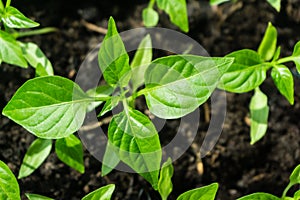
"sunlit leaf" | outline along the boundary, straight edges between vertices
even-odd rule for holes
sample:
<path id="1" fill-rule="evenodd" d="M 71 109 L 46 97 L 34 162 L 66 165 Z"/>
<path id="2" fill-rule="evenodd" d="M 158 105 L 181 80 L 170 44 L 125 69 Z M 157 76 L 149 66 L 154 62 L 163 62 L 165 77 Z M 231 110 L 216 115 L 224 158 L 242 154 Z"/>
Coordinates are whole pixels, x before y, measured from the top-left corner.
<path id="1" fill-rule="evenodd" d="M 20 191 L 18 183 L 14 175 L 6 164 L 0 160 L 0 199 L 11 200 L 20 200 Z"/>
<path id="2" fill-rule="evenodd" d="M 251 121 L 250 133 L 251 139 L 251 144 L 253 144 L 262 138 L 265 134 L 267 130 L 268 124 L 269 109 L 268 104 L 268 99 L 266 95 L 262 92 L 261 92 L 259 88 L 257 88 L 256 87 L 254 96 L 251 99 L 250 105 Z"/>
<path id="3" fill-rule="evenodd" d="M 46 159 L 50 153 L 51 152 L 52 144 L 52 140 L 43 139 L 37 138 L 30 146 L 26 153 L 21 166 L 20 169 L 18 177 L 20 179 L 28 176 L 36 170 Z"/>
<path id="4" fill-rule="evenodd" d="M 57 76 L 46 76 L 32 79 L 23 84 L 18 90 L 3 110 L 2 114 L 8 117 L 38 137 L 49 139 L 57 139 L 69 136 L 80 128 L 83 122 L 85 115 L 87 106 L 91 100 L 81 89 L 77 84 L 68 79 Z"/>
<path id="5" fill-rule="evenodd" d="M 68 137 L 56 140 L 55 147 L 55 151 L 59 159 L 66 164 L 81 173 L 84 173 L 85 169 L 84 167 L 83 152 L 83 148 L 81 142 L 76 136 L 72 135 L 68 136 Z"/>
<path id="6" fill-rule="evenodd" d="M 233 58 L 213 58 L 189 55 L 178 55 L 174 56 L 171 56 L 160 58 L 152 62 L 146 71 L 145 76 L 145 87 L 144 91 L 141 91 L 145 96 L 148 107 L 153 114 L 161 118 L 170 119 L 178 118 L 186 115 L 192 112 L 208 99 L 218 84 L 220 79 L 233 62 Z"/>

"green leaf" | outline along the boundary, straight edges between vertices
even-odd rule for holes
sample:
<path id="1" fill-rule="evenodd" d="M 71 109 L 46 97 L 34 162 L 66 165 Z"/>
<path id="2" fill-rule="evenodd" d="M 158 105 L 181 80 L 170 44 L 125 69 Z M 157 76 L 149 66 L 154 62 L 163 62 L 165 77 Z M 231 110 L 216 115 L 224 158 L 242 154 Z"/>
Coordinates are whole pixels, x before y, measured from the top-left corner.
<path id="1" fill-rule="evenodd" d="M 156 0 L 156 2 L 159 8 L 165 11 L 170 17 L 171 22 L 179 27 L 182 31 L 187 32 L 189 31 L 188 19 L 187 12 L 186 0 L 171 0 L 173 1 L 167 0 Z"/>
<path id="2" fill-rule="evenodd" d="M 113 116 L 108 129 L 108 138 L 112 145 L 111 145 L 114 150 L 119 157 L 119 158 L 142 176 L 149 182 L 151 183 L 153 188 L 157 189 L 159 169 L 162 155 L 160 143 L 157 131 L 156 131 L 155 127 L 147 116 L 136 110 L 131 109 L 130 107 L 126 107 L 124 111 L 118 114 Z"/>
<path id="3" fill-rule="evenodd" d="M 39 26 L 39 23 L 37 23 L 26 17 L 18 10 L 15 8 L 11 6 L 5 8 L 4 13 L 3 13 L 1 18 L 3 22 L 7 27 L 12 28 L 31 28 Z"/>
<path id="4" fill-rule="evenodd" d="M 84 167 L 83 150 L 81 142 L 76 136 L 72 135 L 68 136 L 68 137 L 56 140 L 55 147 L 55 151 L 59 159 L 66 164 L 81 173 L 84 173 L 85 169 Z"/>
<path id="5" fill-rule="evenodd" d="M 300 190 L 299 190 L 295 192 L 294 195 L 294 200 L 299 200 L 300 198 Z"/>
<path id="6" fill-rule="evenodd" d="M 0 47 L 1 45 L 0 52 L 0 60 L 9 64 L 15 65 L 20 67 L 27 68 L 27 63 L 24 57 L 23 56 L 21 47 L 20 47 L 16 41 L 16 39 L 9 34 L 5 32 L 0 30 Z"/>
<path id="7" fill-rule="evenodd" d="M 290 184 L 294 185 L 295 184 L 300 184 L 300 165 L 298 165 L 293 171 L 291 175 L 290 176 Z"/>
<path id="8" fill-rule="evenodd" d="M 54 199 L 40 195 L 36 194 L 33 194 L 25 193 L 26 197 L 30 200 L 54 200 Z"/>
<path id="9" fill-rule="evenodd" d="M 144 78 L 145 72 L 152 60 L 152 44 L 150 35 L 146 35 L 148 36 L 145 36 L 139 45 L 138 49 L 135 54 L 135 55 L 131 64 L 132 73 L 133 75 L 131 80 L 133 91 L 136 91 L 136 89 L 144 84 Z"/>
<path id="10" fill-rule="evenodd" d="M 218 185 L 217 183 L 213 183 L 213 184 L 199 188 L 188 191 L 180 195 L 177 199 L 178 200 L 214 200 L 218 189 Z"/>
<path id="11" fill-rule="evenodd" d="M 14 175 L 6 164 L 0 160 L 0 199 L 11 200 L 20 200 L 20 191 L 18 183 Z"/>
<path id="12" fill-rule="evenodd" d="M 291 57 L 295 64 L 299 74 L 300 72 L 300 41 L 298 41 L 294 47 L 294 49 L 293 53 Z"/>
<path id="13" fill-rule="evenodd" d="M 277 38 L 277 31 L 275 27 L 269 22 L 263 38 L 260 45 L 258 49 L 258 53 L 261 57 L 263 60 L 267 61 L 272 59 L 276 50 Z"/>
<path id="14" fill-rule="evenodd" d="M 275 52 L 273 57 L 272 61 L 277 61 L 280 56 L 281 51 L 281 47 L 279 45 Z"/>
<path id="15" fill-rule="evenodd" d="M 263 61 L 258 53 L 252 50 L 244 49 L 245 50 L 240 50 L 229 54 L 225 57 L 230 57 L 235 59 L 234 62 L 226 73 L 222 77 L 219 85 L 217 86 L 221 89 L 231 92 L 240 93 L 244 93 L 252 90 L 259 86 L 265 79 L 267 70 L 270 66 L 267 64 L 263 64 Z"/>
<path id="16" fill-rule="evenodd" d="M 221 77 L 227 70 L 234 60 L 230 58 L 213 58 L 189 55 L 174 55 L 176 56 L 171 56 L 160 58 L 152 62 L 146 71 L 145 76 L 145 89 L 140 92 L 145 95 L 147 104 L 151 112 L 155 115 L 161 118 L 170 119 L 179 118 L 192 112 L 208 99 L 216 87 Z"/>
<path id="17" fill-rule="evenodd" d="M 266 193 L 255 193 L 253 194 L 252 194 L 242 197 L 236 200 L 279 200 L 281 199 L 273 195 Z"/>
<path id="18" fill-rule="evenodd" d="M 267 1 L 272 7 L 276 9 L 277 12 L 280 12 L 281 6 L 281 0 L 267 0 Z"/>
<path id="19" fill-rule="evenodd" d="M 53 70 L 52 64 L 37 45 L 33 43 L 26 43 L 18 42 L 18 43 L 21 47 L 23 52 L 23 56 L 32 67 L 36 68 L 37 76 L 54 75 Z"/>
<path id="20" fill-rule="evenodd" d="M 143 21 L 145 26 L 147 27 L 151 27 L 156 26 L 159 20 L 159 16 L 157 12 L 152 8 L 145 8 L 142 13 Z"/>
<path id="21" fill-rule="evenodd" d="M 276 66 L 272 68 L 271 76 L 276 86 L 279 91 L 289 102 L 292 106 L 294 103 L 294 83 L 293 76 L 289 69 L 286 66 L 282 65 L 276 65 Z"/>
<path id="22" fill-rule="evenodd" d="M 230 1 L 231 0 L 210 0 L 210 4 L 213 5 L 218 5 L 222 3 Z"/>
<path id="23" fill-rule="evenodd" d="M 269 108 L 267 104 L 268 99 L 266 95 L 262 92 L 261 92 L 259 88 L 256 88 L 255 91 L 254 95 L 251 99 L 250 105 L 251 121 L 250 133 L 251 139 L 251 144 L 253 144 L 262 138 L 265 134 L 267 130 L 268 124 L 268 122 Z"/>
<path id="24" fill-rule="evenodd" d="M 113 192 L 115 188 L 115 185 L 113 184 L 109 184 L 109 185 L 102 187 L 90 193 L 81 199 L 84 200 L 110 200 Z"/>
<path id="25" fill-rule="evenodd" d="M 102 177 L 107 175 L 108 174 L 117 166 L 120 161 L 120 159 L 117 154 L 116 154 L 112 145 L 109 140 L 107 143 L 107 144 L 103 159 L 102 165 L 101 174 Z"/>
<path id="26" fill-rule="evenodd" d="M 173 175 L 174 169 L 173 167 L 171 158 L 168 158 L 168 159 L 163 165 L 161 169 L 160 174 L 158 185 L 158 192 L 160 193 L 162 200 L 167 200 L 167 198 L 172 191 L 173 189 L 172 181 L 171 179 Z"/>
<path id="27" fill-rule="evenodd" d="M 102 97 L 106 97 L 112 94 L 114 90 L 114 88 L 108 85 L 101 85 L 97 87 L 89 90 L 85 93 L 92 98 Z M 93 110 L 97 107 L 103 103 L 103 101 L 94 101 L 96 102 L 92 102 L 88 105 L 87 112 L 89 112 Z"/>
<path id="28" fill-rule="evenodd" d="M 110 86 L 114 86 L 118 84 L 124 87 L 128 84 L 130 77 L 130 72 L 131 70 L 129 64 L 129 58 L 125 48 L 122 40 L 118 33 L 115 22 L 111 16 L 108 23 L 108 30 L 106 35 L 101 45 L 98 56 L 98 60 L 100 68 L 106 81 Z"/>
<path id="29" fill-rule="evenodd" d="M 88 104 L 91 100 L 81 89 L 77 84 L 68 79 L 57 76 L 48 76 L 44 77 L 40 77 L 32 79 L 24 83 L 18 90 L 3 110 L 2 114 L 13 120 L 38 137 L 48 139 L 57 139 L 66 137 L 78 130 L 81 126 L 85 117 L 86 109 Z"/>
<path id="30" fill-rule="evenodd" d="M 26 153 L 19 171 L 18 179 L 20 179 L 28 176 L 34 172 L 46 159 L 50 153 L 51 152 L 52 144 L 52 140 L 43 139 L 37 138 L 30 146 Z"/>
<path id="31" fill-rule="evenodd" d="M 102 116 L 113 109 L 117 106 L 121 98 L 119 97 L 121 96 L 113 96 L 108 100 L 107 100 L 99 114 L 98 117 L 101 117 Z"/>

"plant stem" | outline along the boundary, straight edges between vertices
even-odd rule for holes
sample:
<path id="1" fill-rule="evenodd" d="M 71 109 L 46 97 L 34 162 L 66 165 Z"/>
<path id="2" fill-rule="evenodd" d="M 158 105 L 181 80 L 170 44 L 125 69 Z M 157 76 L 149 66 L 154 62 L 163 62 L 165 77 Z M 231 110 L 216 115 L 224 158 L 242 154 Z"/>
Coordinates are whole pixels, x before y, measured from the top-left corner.
<path id="1" fill-rule="evenodd" d="M 10 6 L 11 2 L 11 0 L 7 0 L 6 3 L 6 7 Z"/>
<path id="2" fill-rule="evenodd" d="M 101 97 L 97 97 L 93 98 L 93 101 L 106 101 L 110 99 L 112 97 L 108 96 L 105 96 Z"/>
<path id="3" fill-rule="evenodd" d="M 34 30 L 23 32 L 18 32 L 14 33 L 14 37 L 17 38 L 25 37 L 29 36 L 36 35 L 46 34 L 52 32 L 57 32 L 58 30 L 57 28 L 51 27 L 45 27 L 47 28 L 43 28 L 35 30 Z"/>
<path id="4" fill-rule="evenodd" d="M 280 64 L 293 61 L 293 58 L 296 58 L 294 56 L 290 56 L 288 57 L 282 58 L 276 61 L 276 64 Z"/>
<path id="5" fill-rule="evenodd" d="M 293 185 L 294 184 L 289 183 L 285 189 L 283 193 L 281 198 L 284 199 L 285 198 L 288 191 Z"/>
<path id="6" fill-rule="evenodd" d="M 2 0 L 0 0 L 0 11 L 4 10 L 4 6 Z"/>
<path id="7" fill-rule="evenodd" d="M 150 0 L 149 5 L 148 3 L 148 8 L 153 8 L 155 1 L 156 0 Z"/>

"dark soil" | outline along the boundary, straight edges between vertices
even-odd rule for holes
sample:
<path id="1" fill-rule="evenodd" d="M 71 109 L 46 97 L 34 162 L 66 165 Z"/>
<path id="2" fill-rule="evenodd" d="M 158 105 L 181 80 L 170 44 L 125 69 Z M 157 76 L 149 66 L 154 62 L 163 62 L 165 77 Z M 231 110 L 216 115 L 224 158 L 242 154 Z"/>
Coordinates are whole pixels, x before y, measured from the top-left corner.
<path id="1" fill-rule="evenodd" d="M 202 117 L 196 138 L 193 144 L 182 157 L 174 162 L 175 170 L 173 181 L 174 189 L 169 199 L 174 199 L 184 191 L 215 182 L 219 182 L 218 200 L 232 200 L 247 194 L 255 192 L 268 192 L 279 196 L 288 182 L 289 175 L 295 166 L 300 163 L 300 80 L 295 75 L 295 103 L 292 107 L 276 90 L 272 80 L 268 79 L 261 88 L 269 97 L 270 114 L 268 132 L 262 140 L 251 146 L 250 142 L 248 121 L 249 117 L 248 105 L 252 94 L 227 94 L 227 108 L 226 119 L 222 134 L 213 150 L 205 157 L 199 160 L 199 150 L 209 124 Z M 110 15 L 114 16 L 120 31 L 142 26 L 141 15 L 141 9 L 147 5 L 147 1 L 134 0 L 129 2 L 122 0 L 98 1 L 48 1 L 42 2 L 37 0 L 25 1 L 16 0 L 12 3 L 27 15 L 40 22 L 43 27 L 48 26 L 57 27 L 60 31 L 55 33 L 27 38 L 23 40 L 37 43 L 53 63 L 56 74 L 67 77 L 74 80 L 77 71 L 86 54 L 103 40 L 103 35 L 87 29 L 83 24 L 83 19 L 102 27 L 107 27 L 107 21 Z M 300 0 L 286 0 L 282 2 L 282 10 L 279 14 L 264 1 L 260 0 L 252 0 L 240 1 L 234 4 L 228 3 L 218 7 L 211 8 L 206 1 L 188 0 L 190 31 L 188 35 L 196 40 L 213 56 L 223 56 L 232 51 L 244 48 L 258 49 L 257 48 L 269 20 L 278 28 L 279 36 L 279 44 L 282 48 L 282 55 L 290 55 L 294 45 L 300 38 Z M 106 184 L 115 183 L 117 188 L 112 199 L 130 200 L 141 199 L 159 199 L 158 195 L 139 175 L 115 171 L 102 179 L 101 174 L 101 163 L 85 151 L 85 160 L 86 172 L 82 175 L 60 162 L 54 152 L 49 157 L 44 164 L 29 177 L 19 180 L 23 200 L 25 198 L 24 193 L 37 193 L 57 199 L 74 200 L 80 199 L 86 194 Z M 26 151 L 35 137 L 21 127 L 1 115 L 0 122 L 0 160 L 6 162 L 16 176 Z M 27 80 L 34 77 L 34 72 L 31 68 L 26 70 L 2 64 L 0 68 L 0 105 L 1 111 L 17 89 Z M 171 136 L 177 131 L 179 120 L 171 120 L 165 125 L 163 134 Z M 165 15 L 161 14 L 160 26 L 174 29 Z M 208 110 L 201 107 L 202 115 Z M 294 70 L 294 65 L 289 66 Z"/>

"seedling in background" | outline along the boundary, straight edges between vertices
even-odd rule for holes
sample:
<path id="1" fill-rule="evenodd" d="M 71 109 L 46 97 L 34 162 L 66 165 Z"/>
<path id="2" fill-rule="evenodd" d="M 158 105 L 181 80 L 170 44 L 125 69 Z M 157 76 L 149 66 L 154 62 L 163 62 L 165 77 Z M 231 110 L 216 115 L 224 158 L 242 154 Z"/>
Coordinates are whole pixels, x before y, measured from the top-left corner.
<path id="1" fill-rule="evenodd" d="M 9 168 L 4 162 L 0 160 L 0 199 L 17 200 L 21 200 L 20 191 L 19 185 L 14 175 Z M 90 193 L 81 199 L 84 200 L 90 200 L 94 199 L 105 200 L 110 200 L 113 192 L 115 188 L 115 184 L 109 184 L 111 185 L 104 186 Z M 28 200 L 54 200 L 54 199 L 44 196 L 36 194 L 25 193 L 25 197 L 26 196 Z"/>
<path id="2" fill-rule="evenodd" d="M 18 32 L 14 29 L 24 29 L 33 28 L 39 26 L 39 24 L 26 17 L 17 9 L 11 6 L 10 7 L 11 0 L 7 0 L 5 7 L 2 0 L 0 0 L 0 59 L 0 65 L 2 61 L 3 62 L 24 68 L 28 68 L 28 64 L 35 68 L 37 76 L 49 75 L 53 75 L 53 71 L 51 63 L 37 45 L 31 42 L 27 43 L 22 42 L 17 40 L 18 38 L 26 36 L 41 34 L 52 32 L 57 30 L 54 28 L 46 28 L 24 32 Z"/>
<path id="3" fill-rule="evenodd" d="M 267 0 L 268 3 L 275 9 L 276 9 L 277 12 L 280 12 L 281 6 L 281 0 Z M 210 0 L 210 4 L 213 5 L 218 5 L 225 2 L 231 1 L 235 2 L 239 0 Z"/>
<path id="4" fill-rule="evenodd" d="M 156 4 L 158 8 L 162 10 L 168 14 L 172 23 L 179 27 L 182 31 L 187 32 L 189 31 L 188 18 L 187 11 L 186 0 L 171 0 L 173 1 L 165 0 L 150 0 L 148 7 L 143 10 L 142 15 L 145 27 L 149 27 L 156 26 L 159 20 L 159 16 L 157 12 L 157 11 L 154 10 L 154 5 Z"/>
<path id="5" fill-rule="evenodd" d="M 266 74 L 268 70 L 271 70 L 271 76 L 278 90 L 287 100 L 292 106 L 294 103 L 294 83 L 293 76 L 289 69 L 283 64 L 287 62 L 294 62 L 299 73 L 300 71 L 300 41 L 295 45 L 293 54 L 290 57 L 280 58 L 280 47 L 277 47 L 277 29 L 270 23 L 269 23 L 261 43 L 257 51 L 248 49 L 238 50 L 225 56 L 235 58 L 234 62 L 221 79 L 221 84 L 219 88 L 230 92 L 239 93 L 243 93 L 255 90 L 254 96 L 252 97 L 250 105 L 251 121 L 251 144 L 253 144 L 262 138 L 266 134 L 267 129 L 269 110 L 267 103 L 267 97 L 259 88 L 266 78 Z"/>
<path id="6" fill-rule="evenodd" d="M 237 199 L 239 200 L 259 200 L 257 199 L 266 200 L 299 200 L 300 198 L 300 190 L 296 191 L 293 196 L 294 197 L 288 197 L 287 194 L 288 191 L 292 186 L 300 184 L 300 165 L 298 165 L 293 171 L 289 178 L 290 180 L 289 184 L 288 184 L 283 193 L 281 197 L 277 197 L 271 194 L 265 193 L 257 193 L 251 194 L 247 196 Z"/>
<path id="7" fill-rule="evenodd" d="M 182 31 L 187 32 L 189 31 L 188 15 L 187 11 L 186 0 L 150 0 L 148 5 L 146 9 L 145 7 L 142 12 L 142 16 L 144 24 L 147 27 L 152 27 L 157 25 L 159 20 L 159 15 L 157 11 L 154 9 L 155 5 L 157 5 L 158 9 L 162 10 L 169 15 L 170 21 L 175 25 L 179 27 Z M 280 12 L 281 4 L 281 0 L 267 0 L 268 3 L 278 12 Z M 213 5 L 218 5 L 222 3 L 230 1 L 235 2 L 239 0 L 210 0 L 210 4 Z"/>

